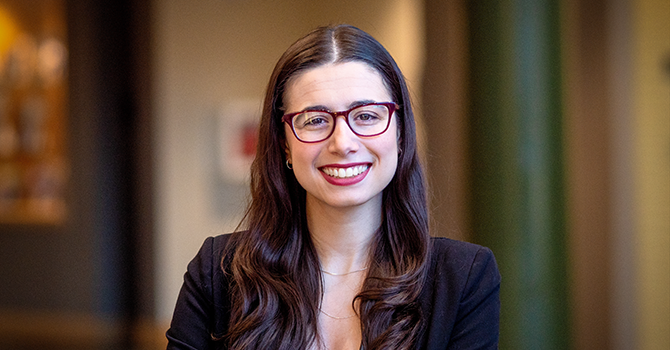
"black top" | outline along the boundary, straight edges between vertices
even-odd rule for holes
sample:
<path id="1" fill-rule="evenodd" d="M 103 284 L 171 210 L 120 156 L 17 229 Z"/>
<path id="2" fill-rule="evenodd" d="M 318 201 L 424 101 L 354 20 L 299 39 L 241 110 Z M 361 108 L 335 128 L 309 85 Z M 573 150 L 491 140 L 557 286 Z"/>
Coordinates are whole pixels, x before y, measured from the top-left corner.
<path id="1" fill-rule="evenodd" d="M 429 275 L 420 297 L 426 328 L 419 343 L 421 349 L 496 349 L 498 343 L 500 302 L 499 297 L 500 277 L 493 253 L 487 248 L 469 243 L 443 238 L 432 238 L 432 255 Z M 230 235 L 207 238 L 197 255 L 189 264 L 177 302 L 170 328 L 166 334 L 169 341 L 167 349 L 195 349 L 200 350 L 225 348 L 221 343 L 212 341 L 211 334 L 223 335 L 228 326 L 230 307 L 228 281 L 221 268 L 222 254 Z"/>

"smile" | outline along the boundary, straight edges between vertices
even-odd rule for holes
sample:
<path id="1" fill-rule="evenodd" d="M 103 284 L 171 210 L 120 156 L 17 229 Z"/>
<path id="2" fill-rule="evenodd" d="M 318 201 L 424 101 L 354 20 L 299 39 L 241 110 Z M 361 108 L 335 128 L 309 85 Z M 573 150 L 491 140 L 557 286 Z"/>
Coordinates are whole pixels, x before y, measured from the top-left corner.
<path id="1" fill-rule="evenodd" d="M 321 169 L 324 173 L 331 177 L 338 178 L 347 178 L 354 177 L 366 171 L 369 167 L 369 165 L 359 165 L 345 168 L 325 167 Z"/>

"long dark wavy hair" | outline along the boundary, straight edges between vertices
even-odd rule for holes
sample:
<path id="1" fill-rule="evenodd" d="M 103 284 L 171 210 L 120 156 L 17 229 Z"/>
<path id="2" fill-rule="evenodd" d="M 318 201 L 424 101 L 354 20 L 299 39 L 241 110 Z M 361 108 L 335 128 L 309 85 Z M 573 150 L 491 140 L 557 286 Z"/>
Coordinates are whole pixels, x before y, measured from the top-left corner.
<path id="1" fill-rule="evenodd" d="M 421 311 L 417 300 L 425 280 L 430 243 L 425 182 L 417 150 L 415 124 L 406 83 L 394 60 L 379 42 L 360 29 L 345 24 L 316 29 L 290 46 L 277 63 L 268 85 L 263 108 L 257 152 L 251 171 L 251 201 L 242 224 L 249 230 L 233 236 L 235 250 L 229 266 L 223 269 L 231 278 L 232 307 L 228 331 L 224 338 L 230 349 L 305 349 L 319 341 L 317 322 L 322 293 L 320 263 L 306 224 L 305 191 L 285 164 L 285 133 L 281 118 L 283 114 L 283 99 L 287 82 L 301 72 L 324 64 L 354 61 L 366 63 L 380 73 L 394 101 L 401 107 L 396 113 L 399 130 L 399 159 L 395 175 L 383 192 L 382 225 L 376 233 L 370 248 L 370 266 L 361 291 L 358 296 L 363 349 L 414 349 L 423 328 Z"/>

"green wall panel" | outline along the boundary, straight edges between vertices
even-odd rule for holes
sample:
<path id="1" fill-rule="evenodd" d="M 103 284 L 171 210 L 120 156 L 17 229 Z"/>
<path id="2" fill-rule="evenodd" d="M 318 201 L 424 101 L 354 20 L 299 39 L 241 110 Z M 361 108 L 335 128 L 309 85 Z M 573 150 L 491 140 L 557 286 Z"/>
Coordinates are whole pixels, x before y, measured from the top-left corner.
<path id="1" fill-rule="evenodd" d="M 562 147 L 559 5 L 557 1 L 533 1 L 527 0 L 489 1 L 481 0 L 469 2 L 471 69 L 471 135 L 473 215 L 472 224 L 475 241 L 492 248 L 497 257 L 502 276 L 501 349 L 564 349 L 569 347 L 565 231 Z"/>

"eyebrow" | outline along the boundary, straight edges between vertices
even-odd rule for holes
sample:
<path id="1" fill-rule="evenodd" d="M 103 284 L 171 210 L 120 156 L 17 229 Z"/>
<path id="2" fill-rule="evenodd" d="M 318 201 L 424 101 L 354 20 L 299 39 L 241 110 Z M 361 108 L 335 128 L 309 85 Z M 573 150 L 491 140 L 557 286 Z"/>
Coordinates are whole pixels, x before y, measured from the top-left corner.
<path id="1" fill-rule="evenodd" d="M 349 104 L 347 108 L 347 109 L 351 109 L 360 106 L 367 104 L 374 103 L 378 102 L 377 101 L 371 100 L 358 100 L 360 101 L 355 101 Z M 330 109 L 323 105 L 316 105 L 312 106 L 309 106 L 301 110 L 300 112 L 309 111 L 313 110 L 316 111 L 331 111 Z"/>

